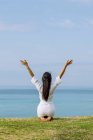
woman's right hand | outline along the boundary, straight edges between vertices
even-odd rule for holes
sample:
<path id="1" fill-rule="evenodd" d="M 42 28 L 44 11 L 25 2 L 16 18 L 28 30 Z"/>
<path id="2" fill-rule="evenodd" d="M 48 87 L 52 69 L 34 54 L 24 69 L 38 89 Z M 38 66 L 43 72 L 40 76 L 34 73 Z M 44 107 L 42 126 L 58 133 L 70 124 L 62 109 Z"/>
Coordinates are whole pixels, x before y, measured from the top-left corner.
<path id="1" fill-rule="evenodd" d="M 28 66 L 28 62 L 25 60 L 20 60 L 21 64 L 27 66 Z"/>
<path id="2" fill-rule="evenodd" d="M 73 63 L 73 60 L 69 60 L 66 62 L 66 66 L 67 66 Z"/>

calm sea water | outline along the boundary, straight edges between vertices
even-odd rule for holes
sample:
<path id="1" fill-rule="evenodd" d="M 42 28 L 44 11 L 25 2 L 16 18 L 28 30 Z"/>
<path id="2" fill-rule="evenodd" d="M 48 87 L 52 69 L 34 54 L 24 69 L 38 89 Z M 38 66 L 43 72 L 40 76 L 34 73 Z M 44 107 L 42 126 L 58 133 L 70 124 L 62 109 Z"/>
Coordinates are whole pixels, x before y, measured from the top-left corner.
<path id="1" fill-rule="evenodd" d="M 23 90 L 19 89 L 12 89 L 10 90 L 0 90 L 0 116 L 1 118 L 10 117 L 23 117 L 21 118 L 28 117 L 32 117 L 37 116 L 36 111 L 37 106 L 39 102 L 39 98 L 38 93 L 36 90 L 28 89 Z M 56 109 L 55 117 L 74 116 L 93 116 L 93 90 L 73 90 L 69 89 L 71 90 L 56 90 L 54 97 L 54 102 Z"/>

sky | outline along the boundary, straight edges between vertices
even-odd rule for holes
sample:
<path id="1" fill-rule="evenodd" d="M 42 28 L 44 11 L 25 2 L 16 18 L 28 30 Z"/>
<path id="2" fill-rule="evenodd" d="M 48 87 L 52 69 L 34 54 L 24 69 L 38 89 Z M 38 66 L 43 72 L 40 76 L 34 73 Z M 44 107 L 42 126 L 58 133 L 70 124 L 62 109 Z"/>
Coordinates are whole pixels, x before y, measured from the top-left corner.
<path id="1" fill-rule="evenodd" d="M 35 74 L 35 76 L 41 81 L 42 74 L 46 71 L 51 71 L 53 82 L 62 69 L 64 65 L 68 59 L 73 59 L 73 64 L 67 68 L 66 72 L 62 78 L 62 83 L 58 88 L 93 88 L 93 0 L 19 0 L 14 1 L 12 0 L 0 0 L 0 88 L 34 88 L 30 81 L 31 79 L 25 67 L 20 64 L 20 60 L 26 59 L 28 61 L 29 65 Z"/>

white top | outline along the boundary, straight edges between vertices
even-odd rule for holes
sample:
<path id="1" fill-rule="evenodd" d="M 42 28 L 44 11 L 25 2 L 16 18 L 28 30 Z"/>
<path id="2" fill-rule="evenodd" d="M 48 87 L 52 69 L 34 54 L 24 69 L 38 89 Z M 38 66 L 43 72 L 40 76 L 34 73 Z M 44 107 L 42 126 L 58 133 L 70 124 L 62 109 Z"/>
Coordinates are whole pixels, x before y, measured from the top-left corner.
<path id="1" fill-rule="evenodd" d="M 42 98 L 42 94 L 43 86 L 36 78 L 35 76 L 33 77 L 32 77 L 31 81 L 35 86 L 39 93 L 39 97 L 41 102 L 52 102 L 53 95 L 54 91 L 56 88 L 61 82 L 61 80 L 59 76 L 58 77 L 57 76 L 55 81 L 53 85 L 52 83 L 50 90 L 48 100 L 46 101 Z"/>

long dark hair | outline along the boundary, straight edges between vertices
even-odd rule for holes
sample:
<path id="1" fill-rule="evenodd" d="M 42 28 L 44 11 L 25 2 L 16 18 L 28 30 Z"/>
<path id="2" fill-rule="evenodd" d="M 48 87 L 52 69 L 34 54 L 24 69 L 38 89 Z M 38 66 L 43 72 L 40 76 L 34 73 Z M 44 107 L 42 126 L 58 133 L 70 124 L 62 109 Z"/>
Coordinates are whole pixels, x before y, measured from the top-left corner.
<path id="1" fill-rule="evenodd" d="M 46 102 L 48 100 L 49 94 L 51 83 L 52 78 L 50 73 L 49 72 L 45 72 L 42 77 L 43 86 L 43 90 L 42 95 L 43 98 Z"/>

